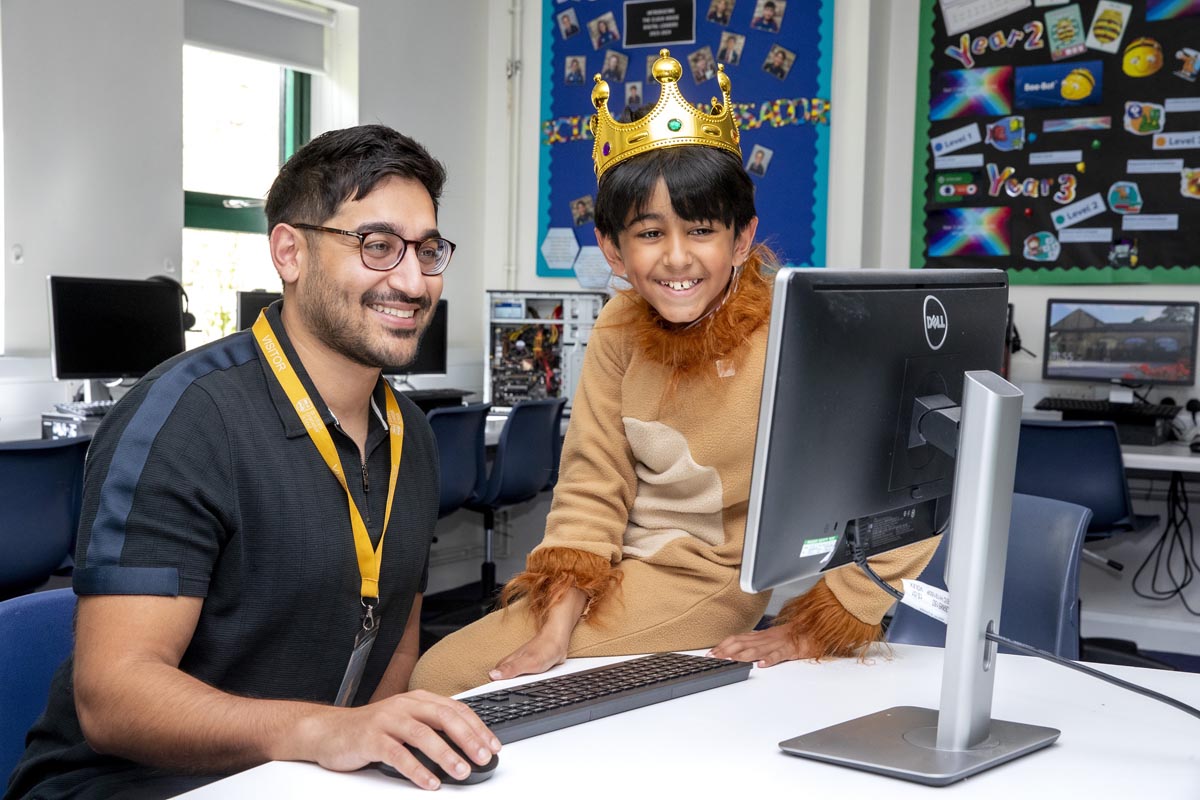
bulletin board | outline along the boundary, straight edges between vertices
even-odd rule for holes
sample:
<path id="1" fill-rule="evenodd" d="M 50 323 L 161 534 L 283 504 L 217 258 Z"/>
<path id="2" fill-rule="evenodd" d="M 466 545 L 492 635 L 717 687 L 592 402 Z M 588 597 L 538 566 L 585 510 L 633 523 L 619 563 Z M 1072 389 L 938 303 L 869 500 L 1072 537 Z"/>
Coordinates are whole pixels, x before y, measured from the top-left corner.
<path id="1" fill-rule="evenodd" d="M 740 128 L 744 163 L 756 185 L 759 239 L 773 248 L 784 264 L 824 266 L 833 28 L 832 0 L 543 0 L 543 47 L 539 181 L 538 276 L 575 277 L 589 289 L 606 286 L 609 272 L 595 244 L 593 216 L 596 186 L 588 121 L 594 111 L 590 98 L 594 75 L 601 72 L 612 90 L 608 108 L 618 120 L 627 106 L 654 105 L 660 89 L 649 70 L 660 49 L 666 46 L 683 67 L 680 89 L 686 99 L 705 108 L 721 95 L 716 78 L 716 63 L 724 64 Z"/>
<path id="2" fill-rule="evenodd" d="M 1012 284 L 1200 283 L 1200 0 L 923 0 L 920 28 L 912 254 L 915 267 L 1005 267 Z"/>

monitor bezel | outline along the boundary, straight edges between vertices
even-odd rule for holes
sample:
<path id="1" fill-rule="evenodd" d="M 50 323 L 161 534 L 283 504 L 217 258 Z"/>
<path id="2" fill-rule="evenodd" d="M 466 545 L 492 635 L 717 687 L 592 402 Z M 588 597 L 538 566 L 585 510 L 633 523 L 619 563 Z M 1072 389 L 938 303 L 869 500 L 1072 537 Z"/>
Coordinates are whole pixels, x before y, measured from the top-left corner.
<path id="1" fill-rule="evenodd" d="M 58 307 L 60 298 L 56 296 L 55 285 L 74 284 L 104 284 L 112 286 L 128 286 L 138 291 L 153 287 L 153 291 L 168 293 L 174 298 L 178 310 L 179 330 L 178 348 L 174 350 L 176 355 L 186 350 L 186 340 L 178 285 L 173 283 L 131 278 L 120 278 L 80 276 L 47 275 L 47 299 L 49 318 L 51 374 L 56 380 L 67 381 L 83 380 L 90 381 L 135 379 L 144 376 L 161 361 L 141 371 L 128 371 L 118 374 L 108 371 L 61 371 L 59 331 L 57 322 L 61 317 Z"/>
<path id="2" fill-rule="evenodd" d="M 1193 301 L 1139 300 L 1116 300 L 1093 298 L 1067 298 L 1055 297 L 1047 299 L 1042 344 L 1042 379 L 1048 381 L 1066 381 L 1075 383 L 1148 385 L 1163 386 L 1190 386 L 1195 384 L 1198 359 L 1197 346 L 1200 327 L 1200 302 Z M 1127 381 L 1117 378 L 1107 378 L 1096 376 L 1077 377 L 1051 374 L 1049 370 L 1050 358 L 1051 310 L 1055 304 L 1064 304 L 1118 306 L 1190 306 L 1193 310 L 1193 320 L 1191 334 L 1191 357 L 1192 377 L 1188 380 L 1159 380 Z"/>

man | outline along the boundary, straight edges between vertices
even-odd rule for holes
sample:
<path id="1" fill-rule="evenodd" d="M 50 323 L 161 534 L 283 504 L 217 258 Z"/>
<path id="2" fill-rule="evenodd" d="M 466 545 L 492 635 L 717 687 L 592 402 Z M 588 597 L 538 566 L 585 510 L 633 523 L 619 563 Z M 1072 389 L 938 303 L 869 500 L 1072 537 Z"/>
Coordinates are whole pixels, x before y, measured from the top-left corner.
<path id="1" fill-rule="evenodd" d="M 420 608 L 438 502 L 435 441 L 421 411 L 380 380 L 380 367 L 411 361 L 438 299 L 453 246 L 439 235 L 436 211 L 445 171 L 418 143 L 382 125 L 328 132 L 302 148 L 284 165 L 267 201 L 270 254 L 283 284 L 283 301 L 266 310 L 255 327 L 168 360 L 137 383 L 105 419 L 89 451 L 74 586 L 79 596 L 75 651 L 55 676 L 47 711 L 35 727 L 5 797 L 167 797 L 267 760 L 306 760 L 340 771 L 385 761 L 426 789 L 438 783 L 403 745 L 421 748 L 452 775 L 464 776 L 470 768 L 436 733 L 442 729 L 480 765 L 490 760 L 500 743 L 466 706 L 421 692 L 405 693 L 418 650 Z"/>

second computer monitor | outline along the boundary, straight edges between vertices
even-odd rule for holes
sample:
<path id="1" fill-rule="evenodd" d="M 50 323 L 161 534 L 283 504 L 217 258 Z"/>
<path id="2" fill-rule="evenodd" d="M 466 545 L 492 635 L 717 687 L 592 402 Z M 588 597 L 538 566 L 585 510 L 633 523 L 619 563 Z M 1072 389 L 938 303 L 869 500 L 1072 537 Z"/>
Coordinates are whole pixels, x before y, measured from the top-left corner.
<path id="1" fill-rule="evenodd" d="M 447 300 L 441 299 L 436 305 L 432 319 L 422 335 L 418 350 L 413 360 L 405 366 L 384 368 L 385 375 L 424 376 L 444 376 L 447 371 L 448 321 Z M 260 312 L 276 300 L 282 297 L 280 293 L 256 290 L 237 292 L 238 328 L 243 329 L 252 327 Z"/>
<path id="2" fill-rule="evenodd" d="M 872 270 L 784 269 L 776 278 L 753 467 L 741 579 L 743 591 L 757 592 L 852 562 L 847 528 L 852 526 L 868 556 L 925 539 L 941 531 L 948 512 L 954 471 L 954 459 L 915 436 L 915 398 L 944 396 L 953 404 L 961 404 L 965 370 L 1000 370 L 1005 334 L 1008 290 L 1005 273 L 994 270 Z"/>
<path id="3" fill-rule="evenodd" d="M 1047 306 L 1046 335 L 1044 346 L 1043 377 L 1049 380 L 1192 385 L 1195 380 L 1198 306 L 1195 302 L 1085 300 L 1049 299 Z"/>

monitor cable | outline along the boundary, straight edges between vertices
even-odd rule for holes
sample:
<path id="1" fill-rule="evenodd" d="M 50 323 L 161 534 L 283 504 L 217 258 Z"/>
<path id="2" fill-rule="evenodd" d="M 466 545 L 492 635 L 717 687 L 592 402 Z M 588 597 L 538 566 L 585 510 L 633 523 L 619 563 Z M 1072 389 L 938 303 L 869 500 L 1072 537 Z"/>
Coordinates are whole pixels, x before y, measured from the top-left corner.
<path id="1" fill-rule="evenodd" d="M 1200 710 L 1171 697 L 1121 679 L 1077 662 L 1062 658 L 1051 653 L 1011 639 L 989 630 L 985 635 L 986 639 L 997 644 L 1002 644 L 1026 655 L 1035 656 L 1051 662 L 1083 673 L 1121 688 L 1164 703 L 1200 719 Z M 878 576 L 869 565 L 865 550 L 859 544 L 857 535 L 850 538 L 854 563 L 877 585 L 898 601 L 903 600 L 903 594 Z M 920 608 L 913 609 L 937 619 Z"/>
<path id="2" fill-rule="evenodd" d="M 1182 473 L 1172 472 L 1167 498 L 1167 521 L 1162 533 L 1134 575 L 1131 585 L 1135 594 L 1144 599 L 1166 601 L 1178 597 L 1185 610 L 1193 616 L 1200 616 L 1200 611 L 1190 605 L 1183 591 L 1195 580 L 1200 564 L 1196 559 L 1193 527 L 1189 517 L 1189 502 Z M 1144 586 L 1143 574 L 1153 564 L 1149 577 L 1149 587 Z"/>

